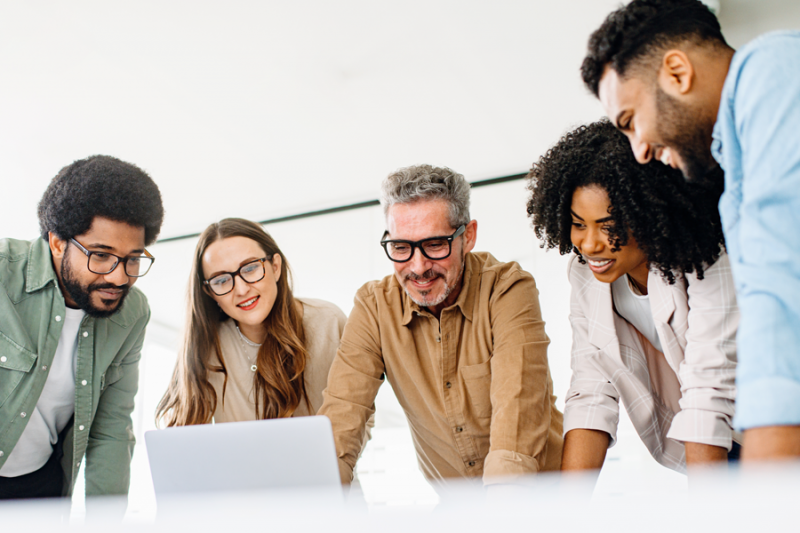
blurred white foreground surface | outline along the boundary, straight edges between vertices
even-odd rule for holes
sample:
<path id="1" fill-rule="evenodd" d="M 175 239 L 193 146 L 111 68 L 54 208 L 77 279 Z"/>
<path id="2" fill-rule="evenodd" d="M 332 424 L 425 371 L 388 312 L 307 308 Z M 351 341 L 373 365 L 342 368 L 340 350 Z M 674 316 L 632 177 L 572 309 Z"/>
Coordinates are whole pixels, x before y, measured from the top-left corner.
<path id="1" fill-rule="evenodd" d="M 702 478 L 693 479 L 689 492 L 628 494 L 624 498 L 598 495 L 591 499 L 593 480 L 581 477 L 566 478 L 556 475 L 542 475 L 524 480 L 524 486 L 502 486 L 496 494 L 471 484 L 457 485 L 447 490 L 436 507 L 410 505 L 379 513 L 369 513 L 364 506 L 338 503 L 308 490 L 299 492 L 289 490 L 251 493 L 230 493 L 178 498 L 163 505 L 154 521 L 135 523 L 120 520 L 120 501 L 111 500 L 89 501 L 86 520 L 67 519 L 69 504 L 49 502 L 8 502 L 0 504 L 0 523 L 3 531 L 48 532 L 63 528 L 73 531 L 177 531 L 212 532 L 229 531 L 233 528 L 302 532 L 335 532 L 350 533 L 354 531 L 406 532 L 441 531 L 475 532 L 550 531 L 637 532 L 778 531 L 797 530 L 796 506 L 800 498 L 800 464 L 793 463 L 742 471 L 712 472 Z"/>

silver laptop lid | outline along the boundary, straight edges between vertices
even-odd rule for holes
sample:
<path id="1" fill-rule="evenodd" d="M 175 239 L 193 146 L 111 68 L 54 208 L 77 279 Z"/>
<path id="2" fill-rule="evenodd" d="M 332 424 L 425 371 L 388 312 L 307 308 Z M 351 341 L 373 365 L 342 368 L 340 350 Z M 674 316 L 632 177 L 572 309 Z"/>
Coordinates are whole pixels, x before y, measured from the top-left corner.
<path id="1" fill-rule="evenodd" d="M 330 420 L 323 416 L 279 419 L 191 426 L 149 431 L 144 434 L 156 496 L 186 493 L 241 491 L 292 488 L 332 489 L 341 495 L 341 486 Z"/>

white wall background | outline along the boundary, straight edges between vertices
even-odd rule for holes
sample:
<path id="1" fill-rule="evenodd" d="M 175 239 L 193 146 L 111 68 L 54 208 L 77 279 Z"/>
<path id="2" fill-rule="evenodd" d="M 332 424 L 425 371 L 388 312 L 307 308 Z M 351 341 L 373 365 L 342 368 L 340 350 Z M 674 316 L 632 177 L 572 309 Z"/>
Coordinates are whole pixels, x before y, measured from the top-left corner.
<path id="1" fill-rule="evenodd" d="M 151 174 L 161 188 L 167 213 L 162 238 L 200 231 L 210 222 L 229 215 L 260 220 L 377 197 L 380 180 L 396 167 L 425 162 L 450 166 L 474 180 L 522 172 L 569 127 L 601 117 L 601 106 L 583 89 L 578 72 L 588 35 L 619 2 L 615 0 L 520 1 L 297 1 L 42 1 L 16 2 L 1 0 L 0 5 L 0 236 L 32 239 L 38 231 L 34 208 L 47 184 L 63 165 L 98 152 L 136 163 Z M 353 294 L 363 282 L 388 274 L 391 268 L 377 244 L 384 224 L 378 207 L 268 226 L 294 268 L 297 294 L 328 299 L 349 312 Z M 479 221 L 478 249 L 489 250 L 502 260 L 516 260 L 535 275 L 551 344 L 550 361 L 557 394 L 562 402 L 569 381 L 568 285 L 564 276 L 565 258 L 540 250 L 526 219 L 524 182 L 512 182 L 473 191 L 473 217 Z M 194 239 L 153 245 L 154 271 L 138 284 L 149 296 L 153 312 L 135 417 L 137 434 L 152 426 L 152 413 L 172 369 Z M 361 467 L 367 500 L 374 504 L 436 501 L 419 478 L 402 418 L 389 391 L 380 392 L 379 429 Z M 630 427 L 624 427 L 598 489 L 611 492 L 682 489 L 684 481 L 652 463 Z M 720 19 L 731 44 L 737 47 L 768 29 L 800 27 L 800 4 L 795 0 L 721 0 Z M 146 508 L 151 499 L 144 446 L 136 447 L 132 507 Z M 639 482 L 623 486 L 608 472 L 634 472 Z"/>
<path id="2" fill-rule="evenodd" d="M 577 71 L 588 33 L 616 2 L 601 0 L 573 2 L 497 2 L 412 0 L 401 3 L 357 1 L 144 1 L 130 2 L 4 2 L 0 16 L 0 70 L 3 79 L 0 112 L 2 124 L 0 176 L 26 185 L 24 196 L 2 210 L 0 222 L 20 237 L 34 233 L 36 225 L 32 209 L 50 178 L 64 165 L 93 153 L 107 153 L 139 164 L 159 182 L 169 212 L 162 236 L 193 232 L 208 222 L 231 214 L 257 219 L 374 196 L 379 180 L 393 168 L 423 161 L 451 166 L 473 179 L 520 171 L 568 125 L 599 116 L 599 106 L 582 90 Z"/>

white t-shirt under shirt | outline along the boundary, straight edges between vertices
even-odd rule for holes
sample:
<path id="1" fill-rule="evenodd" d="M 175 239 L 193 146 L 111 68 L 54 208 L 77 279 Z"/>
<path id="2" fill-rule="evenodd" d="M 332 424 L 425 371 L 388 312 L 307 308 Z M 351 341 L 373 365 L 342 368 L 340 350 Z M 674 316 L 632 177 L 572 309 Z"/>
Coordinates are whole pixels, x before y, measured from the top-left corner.
<path id="1" fill-rule="evenodd" d="M 66 308 L 65 319 L 54 357 L 44 387 L 34 410 L 28 414 L 30 418 L 27 425 L 4 465 L 0 470 L 0 476 L 9 477 L 16 477 L 33 472 L 43 467 L 53 453 L 53 447 L 57 442 L 59 433 L 64 429 L 74 413 L 75 380 L 77 339 L 81 323 L 85 315 L 84 311 Z"/>
<path id="2" fill-rule="evenodd" d="M 611 284 L 613 303 L 620 316 L 626 320 L 638 330 L 659 352 L 663 352 L 653 319 L 648 296 L 640 293 L 633 285 L 627 274 L 619 278 Z"/>

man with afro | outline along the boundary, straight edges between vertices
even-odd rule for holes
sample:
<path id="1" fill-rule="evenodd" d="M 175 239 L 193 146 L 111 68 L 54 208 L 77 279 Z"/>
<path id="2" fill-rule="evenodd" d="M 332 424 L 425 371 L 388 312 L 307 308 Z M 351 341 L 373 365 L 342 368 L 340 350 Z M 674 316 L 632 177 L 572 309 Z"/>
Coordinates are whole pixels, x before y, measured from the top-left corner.
<path id="1" fill-rule="evenodd" d="M 159 188 L 145 172 L 133 165 L 108 156 L 93 156 L 64 167 L 48 186 L 38 206 L 41 237 L 30 241 L 0 239 L 0 436 L 0 499 L 69 496 L 85 457 L 86 495 L 127 494 L 134 443 L 131 416 L 138 385 L 138 365 L 150 312 L 146 297 L 132 285 L 149 270 L 155 259 L 145 248 L 154 242 L 160 230 L 164 215 Z"/>

